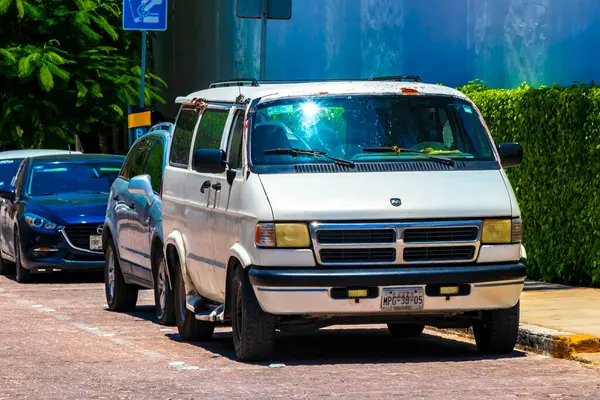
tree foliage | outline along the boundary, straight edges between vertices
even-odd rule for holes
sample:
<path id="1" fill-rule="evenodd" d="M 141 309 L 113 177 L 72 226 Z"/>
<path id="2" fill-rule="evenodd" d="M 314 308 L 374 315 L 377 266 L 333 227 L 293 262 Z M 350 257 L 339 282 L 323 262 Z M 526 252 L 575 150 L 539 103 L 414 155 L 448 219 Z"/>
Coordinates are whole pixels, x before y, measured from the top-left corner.
<path id="1" fill-rule="evenodd" d="M 63 147 L 74 139 L 74 134 L 95 135 L 112 130 L 113 123 L 124 121 L 128 105 L 137 103 L 139 96 L 139 83 L 141 71 L 139 64 L 140 33 L 121 30 L 121 0 L 0 0 L 0 147 L 34 148 L 43 147 Z M 166 85 L 158 76 L 148 73 L 145 93 L 147 105 L 164 101 L 159 95 L 159 85 Z"/>
<path id="2" fill-rule="evenodd" d="M 600 190 L 600 134 L 600 88 L 594 85 L 576 84 L 569 87 L 560 86 L 533 88 L 524 83 L 518 88 L 510 90 L 488 88 L 479 80 L 459 89 L 472 99 L 480 110 L 496 142 L 520 142 L 524 149 L 524 160 L 521 166 L 507 171 L 521 208 L 523 223 L 523 238 L 527 253 L 527 267 L 529 277 L 553 282 L 580 285 L 600 285 Z"/>

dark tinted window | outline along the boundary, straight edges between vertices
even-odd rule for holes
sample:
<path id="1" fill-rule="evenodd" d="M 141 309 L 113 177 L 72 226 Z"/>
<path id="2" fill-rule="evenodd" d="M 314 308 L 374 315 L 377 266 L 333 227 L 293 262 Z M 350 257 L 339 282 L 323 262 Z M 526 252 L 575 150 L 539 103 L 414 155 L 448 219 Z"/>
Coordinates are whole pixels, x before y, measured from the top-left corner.
<path id="1" fill-rule="evenodd" d="M 198 112 L 194 109 L 183 109 L 180 114 L 176 124 L 173 139 L 170 155 L 170 163 L 179 166 L 187 167 L 189 160 L 189 155 L 194 128 L 197 120 Z"/>
<path id="2" fill-rule="evenodd" d="M 145 164 L 148 153 L 153 143 L 153 141 L 149 138 L 144 138 L 135 144 L 130 150 L 120 174 L 124 179 L 130 179 L 138 175 L 143 174 Z"/>
<path id="3" fill-rule="evenodd" d="M 15 177 L 15 181 L 14 185 L 15 189 L 15 193 L 17 197 L 20 197 L 23 189 L 22 187 L 27 167 L 29 164 L 29 160 L 24 160 L 26 161 L 22 162 L 19 168 Z"/>
<path id="4" fill-rule="evenodd" d="M 117 177 L 122 165 L 120 162 L 93 161 L 88 163 L 76 162 L 51 162 L 33 165 L 28 187 L 29 194 L 33 196 L 51 195 L 67 193 L 108 193 L 113 182 Z"/>
<path id="5" fill-rule="evenodd" d="M 201 149 L 219 149 L 221 140 L 229 112 L 229 110 L 224 110 L 206 109 L 202 114 L 194 145 L 194 150 Z"/>
<path id="6" fill-rule="evenodd" d="M 0 160 L 0 190 L 9 188 L 13 179 L 16 174 L 20 164 L 22 163 L 22 159 L 15 159 L 13 160 Z"/>
<path id="7" fill-rule="evenodd" d="M 228 151 L 228 160 L 229 164 L 232 169 L 239 169 L 242 165 L 242 145 L 244 122 L 244 111 L 241 110 L 236 112 L 234 121 L 232 126 L 232 130 L 230 143 Z"/>
<path id="8" fill-rule="evenodd" d="M 151 151 L 148 159 L 144 173 L 150 175 L 153 190 L 157 193 L 159 192 L 163 174 L 164 146 L 163 140 L 157 138 Z"/>

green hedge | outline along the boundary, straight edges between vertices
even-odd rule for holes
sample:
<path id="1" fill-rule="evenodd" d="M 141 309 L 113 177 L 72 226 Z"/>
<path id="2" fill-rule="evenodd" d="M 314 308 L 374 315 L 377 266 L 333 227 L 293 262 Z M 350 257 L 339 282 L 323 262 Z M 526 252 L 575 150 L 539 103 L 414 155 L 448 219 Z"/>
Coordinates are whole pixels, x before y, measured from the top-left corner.
<path id="1" fill-rule="evenodd" d="M 531 88 L 523 84 L 520 88 L 509 90 L 487 88 L 480 82 L 475 81 L 460 88 L 480 109 L 496 143 L 515 141 L 522 144 L 524 149 L 524 161 L 519 167 L 507 170 L 521 209 L 523 221 L 523 241 L 527 251 L 527 265 L 529 278 L 567 284 L 600 286 L 600 87 L 583 85 Z"/>

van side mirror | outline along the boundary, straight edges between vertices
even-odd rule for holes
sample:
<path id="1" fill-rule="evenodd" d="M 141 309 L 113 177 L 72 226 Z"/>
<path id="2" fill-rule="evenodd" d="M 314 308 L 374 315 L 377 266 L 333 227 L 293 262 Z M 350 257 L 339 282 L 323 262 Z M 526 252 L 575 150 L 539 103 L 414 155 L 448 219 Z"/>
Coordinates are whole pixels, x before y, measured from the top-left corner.
<path id="1" fill-rule="evenodd" d="M 205 173 L 221 173 L 225 171 L 227 163 L 226 162 L 226 153 L 220 149 L 199 149 L 193 152 L 192 167 L 196 172 Z"/>
<path id="2" fill-rule="evenodd" d="M 132 178 L 129 183 L 128 190 L 129 193 L 142 195 L 146 198 L 148 205 L 152 204 L 153 200 L 153 191 L 149 174 L 145 174 L 143 175 L 139 175 Z"/>
<path id="3" fill-rule="evenodd" d="M 0 188 L 0 198 L 7 200 L 11 202 L 14 202 L 15 198 L 15 188 L 11 186 L 10 186 L 6 188 Z"/>
<path id="4" fill-rule="evenodd" d="M 500 160 L 503 168 L 514 167 L 520 165 L 522 161 L 523 157 L 523 149 L 521 145 L 517 143 L 502 143 L 497 146 L 498 151 L 500 156 Z"/>

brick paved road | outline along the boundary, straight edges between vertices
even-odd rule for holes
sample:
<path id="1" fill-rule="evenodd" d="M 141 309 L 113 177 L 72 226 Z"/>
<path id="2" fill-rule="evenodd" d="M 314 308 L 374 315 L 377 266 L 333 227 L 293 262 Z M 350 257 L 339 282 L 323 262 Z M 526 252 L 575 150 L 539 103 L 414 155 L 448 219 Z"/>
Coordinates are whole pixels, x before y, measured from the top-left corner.
<path id="1" fill-rule="evenodd" d="M 421 338 L 403 341 L 392 339 L 383 327 L 332 328 L 315 333 L 280 337 L 278 344 L 279 363 L 286 365 L 277 369 L 265 364 L 243 364 L 234 360 L 230 329 L 226 327 L 217 329 L 214 340 L 207 344 L 181 342 L 175 328 L 165 328 L 154 323 L 150 291 L 141 292 L 138 311 L 132 314 L 121 314 L 105 311 L 103 285 L 98 276 L 46 276 L 34 284 L 22 285 L 0 276 L 0 399 L 41 398 L 62 399 L 132 399 L 309 398 L 379 399 L 418 398 L 444 399 L 481 398 L 600 398 L 600 370 L 577 363 L 517 352 L 508 357 L 481 358 L 472 344 L 452 336 L 426 335 Z"/>

